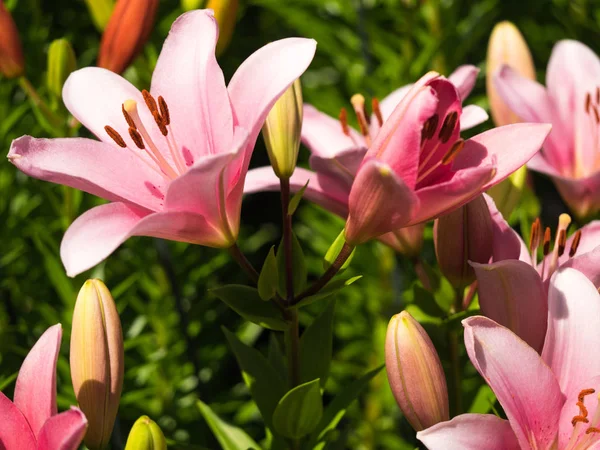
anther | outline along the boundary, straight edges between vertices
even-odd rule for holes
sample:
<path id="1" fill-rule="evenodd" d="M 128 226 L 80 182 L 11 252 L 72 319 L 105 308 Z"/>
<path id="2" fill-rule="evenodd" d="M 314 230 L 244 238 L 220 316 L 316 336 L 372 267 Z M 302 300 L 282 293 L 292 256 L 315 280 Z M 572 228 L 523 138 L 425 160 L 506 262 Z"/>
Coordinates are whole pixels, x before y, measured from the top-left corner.
<path id="1" fill-rule="evenodd" d="M 579 416 L 575 416 L 574 418 L 573 416 L 572 423 L 571 421 L 573 428 L 578 422 L 585 423 L 589 423 L 589 420 L 585 417 Z"/>
<path id="2" fill-rule="evenodd" d="M 588 93 L 586 94 L 585 105 L 585 110 L 586 114 L 589 114 L 591 103 L 591 97 L 590 93 Z"/>
<path id="3" fill-rule="evenodd" d="M 351 97 L 351 103 L 355 111 L 361 132 L 365 137 L 369 135 L 368 124 L 366 118 L 364 106 L 365 102 L 364 96 L 360 94 L 356 94 Z"/>
<path id="4" fill-rule="evenodd" d="M 107 125 L 104 128 L 106 132 L 113 140 L 117 145 L 123 148 L 126 148 L 127 146 L 125 142 L 121 136 L 116 130 L 111 127 Z"/>
<path id="5" fill-rule="evenodd" d="M 549 227 L 546 227 L 544 234 L 543 247 L 543 253 L 545 257 L 549 254 L 550 250 L 551 231 Z"/>
<path id="6" fill-rule="evenodd" d="M 347 113 L 346 109 L 342 107 L 340 111 L 339 118 L 339 120 L 341 124 L 343 133 L 347 136 L 350 136 L 350 132 L 347 120 Z"/>
<path id="7" fill-rule="evenodd" d="M 158 112 L 157 104 L 155 99 L 152 96 L 147 90 L 142 90 L 142 95 L 148 108 L 153 115 Z"/>
<path id="8" fill-rule="evenodd" d="M 559 234 L 558 243 L 558 255 L 559 257 L 563 255 L 564 253 L 566 242 L 566 230 L 562 229 L 564 230 L 560 230 Z"/>
<path id="9" fill-rule="evenodd" d="M 443 165 L 447 165 L 454 161 L 457 155 L 461 152 L 465 145 L 465 141 L 463 139 L 459 139 L 452 145 L 450 149 L 442 159 L 442 163 Z"/>
<path id="10" fill-rule="evenodd" d="M 586 429 L 585 434 L 598 433 L 600 433 L 600 429 L 596 427 L 591 426 Z"/>
<path id="11" fill-rule="evenodd" d="M 380 127 L 383 125 L 383 119 L 378 99 L 374 96 L 372 99 L 372 109 L 373 113 L 376 117 L 377 120 Z"/>
<path id="12" fill-rule="evenodd" d="M 581 390 L 578 396 L 578 400 L 579 402 L 583 402 L 585 396 L 590 395 L 595 393 L 595 389 L 591 388 L 587 388 L 589 389 L 585 389 Z"/>
<path id="13" fill-rule="evenodd" d="M 597 87 L 596 90 L 596 104 L 600 104 L 600 87 Z"/>
<path id="14" fill-rule="evenodd" d="M 438 125 L 439 121 L 439 115 L 435 114 L 432 116 L 424 123 L 423 130 L 425 130 L 425 139 L 431 139 L 434 135 Z"/>
<path id="15" fill-rule="evenodd" d="M 569 257 L 573 257 L 575 254 L 579 245 L 581 238 L 581 230 L 578 230 L 575 234 L 573 239 L 571 245 L 569 252 Z"/>
<path id="16" fill-rule="evenodd" d="M 458 119 L 458 114 L 455 110 L 445 117 L 444 121 L 438 135 L 439 139 L 444 143 L 448 142 L 452 135 L 456 126 Z"/>
<path id="17" fill-rule="evenodd" d="M 529 246 L 529 250 L 532 252 L 538 247 L 539 243 L 540 236 L 541 230 L 541 224 L 539 218 L 535 218 L 537 219 L 532 223 L 530 237 Z"/>
<path id="18" fill-rule="evenodd" d="M 158 96 L 158 103 L 160 111 L 160 114 L 162 118 L 165 125 L 166 126 L 170 125 L 170 113 L 166 102 L 162 96 Z"/>
<path id="19" fill-rule="evenodd" d="M 596 107 L 597 106 L 592 106 L 592 112 L 593 110 L 595 120 L 597 124 L 600 123 L 600 116 Z"/>
<path id="20" fill-rule="evenodd" d="M 580 416 L 585 417 L 589 416 L 588 415 L 588 411 L 583 402 L 584 401 L 579 401 L 575 404 L 580 408 Z"/>
<path id="21" fill-rule="evenodd" d="M 138 148 L 143 150 L 145 147 L 142 137 L 138 131 L 134 128 L 130 126 L 129 131 L 130 136 Z"/>
<path id="22" fill-rule="evenodd" d="M 167 129 L 163 119 L 162 118 L 159 114 L 158 112 L 154 113 L 153 112 L 153 117 L 157 125 L 160 130 L 162 135 L 166 137 L 168 134 L 168 129 Z"/>
<path id="23" fill-rule="evenodd" d="M 131 116 L 127 110 L 125 103 L 123 103 L 122 106 L 122 112 L 125 119 L 129 127 L 132 128 L 137 129 L 137 127 Z"/>

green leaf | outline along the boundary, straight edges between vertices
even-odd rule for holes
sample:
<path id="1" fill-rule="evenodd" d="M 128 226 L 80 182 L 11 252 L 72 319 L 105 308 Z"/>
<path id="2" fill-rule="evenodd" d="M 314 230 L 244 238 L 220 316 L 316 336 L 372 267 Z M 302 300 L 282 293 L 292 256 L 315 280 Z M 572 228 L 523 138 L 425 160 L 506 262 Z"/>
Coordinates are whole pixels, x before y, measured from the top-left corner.
<path id="1" fill-rule="evenodd" d="M 492 390 L 487 384 L 483 384 L 479 389 L 469 409 L 468 413 L 473 413 L 486 414 L 490 412 L 494 406 L 496 400 L 496 396 Z"/>
<path id="2" fill-rule="evenodd" d="M 273 367 L 278 372 L 282 379 L 286 379 L 287 375 L 287 371 L 286 362 L 285 358 L 283 354 L 275 333 L 270 333 L 268 349 L 268 360 Z"/>
<path id="3" fill-rule="evenodd" d="M 314 302 L 328 297 L 336 293 L 343 288 L 352 284 L 356 281 L 363 277 L 362 275 L 358 275 L 347 279 L 340 279 L 329 282 L 327 285 L 316 294 L 305 298 L 296 305 L 296 307 L 300 307 L 305 306 Z"/>
<path id="4" fill-rule="evenodd" d="M 230 424 L 224 421 L 216 414 L 212 410 L 208 405 L 199 400 L 197 404 L 201 413 L 223 450 L 237 450 L 260 449 L 259 445 L 241 429 Z"/>
<path id="5" fill-rule="evenodd" d="M 335 299 L 332 299 L 321 313 L 303 333 L 300 342 L 300 356 L 301 382 L 305 382 L 319 377 L 321 381 L 321 387 L 325 385 L 329 373 L 332 356 L 333 324 L 333 320 L 335 307 Z"/>
<path id="6" fill-rule="evenodd" d="M 276 431 L 286 437 L 293 439 L 298 439 L 313 431 L 318 424 L 323 414 L 323 407 L 319 379 L 314 380 L 297 386 L 285 394 L 278 404 L 273 415 L 273 425 Z"/>
<path id="7" fill-rule="evenodd" d="M 266 328 L 279 331 L 284 331 L 290 327 L 283 317 L 280 309 L 272 302 L 263 302 L 256 288 L 242 285 L 226 285 L 210 291 L 232 309 L 245 319 Z"/>
<path id="8" fill-rule="evenodd" d="M 243 373 L 244 380 L 250 390 L 253 398 L 256 403 L 267 426 L 272 429 L 272 417 L 279 401 L 284 395 L 286 391 L 285 383 L 265 357 L 257 350 L 242 343 L 235 334 L 222 327 L 231 348 Z"/>
<path id="9" fill-rule="evenodd" d="M 311 437 L 310 442 L 307 448 L 314 448 L 325 436 L 329 432 L 335 428 L 344 415 L 349 406 L 361 393 L 375 376 L 383 369 L 383 365 L 367 373 L 360 378 L 351 383 L 344 388 L 342 390 L 325 409 L 323 416 Z"/>
<path id="10" fill-rule="evenodd" d="M 288 210 L 288 215 L 293 215 L 298 207 L 301 200 L 308 185 L 310 180 L 307 180 L 306 184 L 297 192 L 294 194 L 289 203 Z"/>
<path id="11" fill-rule="evenodd" d="M 333 263 L 339 254 L 342 248 L 345 243 L 345 230 L 342 230 L 327 251 L 325 255 L 323 264 L 326 271 Z M 341 267 L 338 273 L 344 271 L 348 267 L 350 263 L 353 258 L 355 251 L 355 247 L 350 255 Z"/>
<path id="12" fill-rule="evenodd" d="M 305 286 L 307 275 L 307 269 L 302 248 L 295 234 L 292 232 L 292 261 L 293 283 L 294 294 L 301 293 Z M 277 259 L 279 278 L 279 294 L 284 298 L 286 298 L 286 272 L 285 255 L 283 241 L 282 239 L 278 248 L 276 257 Z"/>
<path id="13" fill-rule="evenodd" d="M 277 291 L 278 283 L 278 272 L 277 261 L 275 256 L 274 245 L 270 250 L 263 264 L 259 277 L 257 285 L 259 295 L 261 299 L 267 301 L 274 297 Z"/>

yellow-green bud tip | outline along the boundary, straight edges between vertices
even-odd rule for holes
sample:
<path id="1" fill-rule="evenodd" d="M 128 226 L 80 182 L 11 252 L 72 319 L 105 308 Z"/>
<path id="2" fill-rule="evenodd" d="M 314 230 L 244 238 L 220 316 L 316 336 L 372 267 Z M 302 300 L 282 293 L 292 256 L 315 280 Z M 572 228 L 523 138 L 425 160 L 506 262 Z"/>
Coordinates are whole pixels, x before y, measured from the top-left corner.
<path id="1" fill-rule="evenodd" d="M 164 436 L 159 426 L 147 416 L 143 415 L 134 423 L 127 440 L 125 450 L 162 450 L 167 448 Z"/>
<path id="2" fill-rule="evenodd" d="M 75 54 L 69 42 L 65 39 L 57 39 L 51 43 L 48 50 L 47 73 L 47 85 L 50 92 L 59 99 L 62 94 L 62 88 L 69 74 L 76 70 L 76 59 Z"/>

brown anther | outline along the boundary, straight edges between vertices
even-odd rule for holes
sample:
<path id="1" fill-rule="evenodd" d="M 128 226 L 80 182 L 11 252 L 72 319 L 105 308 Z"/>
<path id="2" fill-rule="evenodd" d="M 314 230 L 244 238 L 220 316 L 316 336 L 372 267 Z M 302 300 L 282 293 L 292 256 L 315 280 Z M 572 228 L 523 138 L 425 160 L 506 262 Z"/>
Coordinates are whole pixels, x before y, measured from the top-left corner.
<path id="1" fill-rule="evenodd" d="M 130 136 L 136 145 L 139 149 L 145 149 L 145 146 L 142 137 L 139 132 L 135 129 L 131 127 L 130 126 L 129 131 Z"/>
<path id="2" fill-rule="evenodd" d="M 109 136 L 117 145 L 123 148 L 126 148 L 127 146 L 124 140 L 121 136 L 116 130 L 111 127 L 107 125 L 104 128 L 106 132 Z"/>
<path id="3" fill-rule="evenodd" d="M 160 115 L 165 125 L 166 126 L 170 125 L 170 113 L 166 102 L 162 96 L 158 96 L 158 104 L 160 111 Z"/>
<path id="4" fill-rule="evenodd" d="M 465 141 L 463 139 L 459 139 L 452 145 L 450 149 L 443 158 L 442 160 L 442 164 L 445 165 L 449 164 L 454 161 L 457 155 L 461 152 L 465 145 Z"/>
<path id="5" fill-rule="evenodd" d="M 600 429 L 596 427 L 591 426 L 586 429 L 585 434 L 598 433 L 600 433 Z"/>
<path id="6" fill-rule="evenodd" d="M 168 130 L 165 124 L 163 119 L 158 112 L 159 111 L 157 111 L 153 113 L 153 117 L 157 125 L 161 132 L 165 138 L 168 134 Z"/>
<path id="7" fill-rule="evenodd" d="M 600 87 L 597 87 L 596 90 L 596 104 L 600 104 Z"/>
<path id="8" fill-rule="evenodd" d="M 590 395 L 595 393 L 595 389 L 591 388 L 587 388 L 589 389 L 585 389 L 581 390 L 578 396 L 578 401 L 583 403 L 584 399 L 585 396 Z"/>
<path id="9" fill-rule="evenodd" d="M 585 110 L 586 114 L 589 114 L 591 103 L 591 97 L 590 93 L 588 93 L 586 94 L 585 105 Z"/>
<path id="10" fill-rule="evenodd" d="M 543 247 L 543 253 L 545 257 L 549 254 L 550 250 L 551 231 L 549 227 L 546 227 L 544 234 Z"/>
<path id="11" fill-rule="evenodd" d="M 592 106 L 592 112 L 593 110 L 595 120 L 597 124 L 600 123 L 600 116 L 599 114 L 596 106 Z"/>
<path id="12" fill-rule="evenodd" d="M 147 90 L 142 90 L 142 95 L 148 108 L 153 115 L 155 114 L 153 113 L 158 113 L 158 110 L 156 101 L 152 96 Z"/>
<path id="13" fill-rule="evenodd" d="M 541 224 L 539 218 L 535 218 L 537 219 L 532 223 L 530 237 L 529 246 L 529 250 L 532 251 L 538 247 L 541 231 Z"/>
<path id="14" fill-rule="evenodd" d="M 578 422 L 585 423 L 589 423 L 589 421 L 586 417 L 578 416 L 574 416 L 571 423 L 574 428 Z"/>
<path id="15" fill-rule="evenodd" d="M 379 125 L 381 127 L 383 123 L 383 119 L 378 99 L 374 96 L 372 99 L 372 110 L 374 115 L 375 115 Z"/>
<path id="16" fill-rule="evenodd" d="M 124 104 L 122 106 L 122 112 L 125 119 L 129 127 L 134 129 L 137 130 L 137 127 L 131 116 L 126 110 Z"/>
<path id="17" fill-rule="evenodd" d="M 569 252 L 569 257 L 573 257 L 575 254 L 579 245 L 581 238 L 581 230 L 578 230 L 575 234 L 573 238 Z"/>
<path id="18" fill-rule="evenodd" d="M 438 135 L 439 139 L 444 143 L 449 141 L 455 129 L 458 119 L 458 114 L 455 110 L 445 117 L 444 121 Z"/>
<path id="19" fill-rule="evenodd" d="M 360 94 L 356 94 L 351 97 L 350 101 L 353 106 L 357 119 L 361 133 L 365 137 L 369 135 L 369 130 L 368 123 L 366 118 L 365 109 L 365 101 L 364 97 Z"/>
<path id="20" fill-rule="evenodd" d="M 431 139 L 435 134 L 439 121 L 439 115 L 435 114 L 429 118 L 424 124 L 423 127 L 424 132 L 425 130 L 425 139 Z"/>
<path id="21" fill-rule="evenodd" d="M 580 408 L 580 416 L 585 417 L 589 416 L 588 415 L 588 413 L 587 409 L 584 404 L 583 401 L 579 401 L 575 404 Z"/>
<path id="22" fill-rule="evenodd" d="M 347 136 L 350 136 L 350 131 L 347 120 L 347 111 L 346 109 L 342 107 L 340 111 L 339 118 L 339 120 L 341 124 L 343 133 Z"/>
<path id="23" fill-rule="evenodd" d="M 564 230 L 560 230 L 558 238 L 558 255 L 559 257 L 563 255 L 564 253 L 566 242 L 566 230 L 562 229 Z"/>

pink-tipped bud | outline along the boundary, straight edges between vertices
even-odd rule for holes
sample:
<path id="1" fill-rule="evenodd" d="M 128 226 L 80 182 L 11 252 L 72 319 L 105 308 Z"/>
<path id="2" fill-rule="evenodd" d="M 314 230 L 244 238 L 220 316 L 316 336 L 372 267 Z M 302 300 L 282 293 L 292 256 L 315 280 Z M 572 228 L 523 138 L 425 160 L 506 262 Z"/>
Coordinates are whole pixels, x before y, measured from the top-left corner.
<path id="1" fill-rule="evenodd" d="M 117 73 L 123 72 L 141 51 L 149 37 L 153 27 L 158 6 L 158 0 L 118 0 L 102 37 L 98 58 L 97 65 Z"/>
<path id="2" fill-rule="evenodd" d="M 492 255 L 493 247 L 493 225 L 489 209 L 483 195 L 481 195 L 465 205 L 435 220 L 434 225 L 434 242 L 436 255 L 440 269 L 453 286 L 460 288 L 472 283 L 475 279 L 475 272 L 469 261 L 480 263 L 488 263 Z"/>
<path id="3" fill-rule="evenodd" d="M 73 315 L 70 351 L 70 362 L 72 382 L 78 403 L 88 420 L 88 428 L 84 441 L 87 447 L 92 450 L 103 449 L 108 444 L 118 410 L 124 375 L 124 351 L 121 324 L 114 301 L 109 291 L 102 281 L 93 279 L 85 282 L 78 295 Z"/>
<path id="4" fill-rule="evenodd" d="M 237 18 L 238 0 L 208 0 L 205 8 L 214 10 L 214 15 L 219 27 L 219 36 L 216 48 L 216 54 L 217 56 L 222 54 L 228 46 L 231 40 L 235 26 Z"/>
<path id="5" fill-rule="evenodd" d="M 520 120 L 518 116 L 512 112 L 499 96 L 495 87 L 493 79 L 496 72 L 503 65 L 507 65 L 511 67 L 524 77 L 535 80 L 535 70 L 532 57 L 528 47 L 522 35 L 516 26 L 510 22 L 505 21 L 497 24 L 492 31 L 488 45 L 487 58 L 486 87 L 490 105 L 491 114 L 496 127 L 519 122 Z"/>
<path id="6" fill-rule="evenodd" d="M 397 402 L 411 426 L 417 431 L 423 430 L 440 422 L 449 420 L 449 409 L 447 387 L 443 369 L 439 357 L 431 340 L 421 325 L 408 313 L 404 311 L 399 314 L 393 316 L 388 325 L 385 348 L 386 370 L 391 388 Z"/>
<path id="7" fill-rule="evenodd" d="M 21 43 L 17 27 L 10 13 L 7 9 L 2 1 L 0 1 L 0 73 L 8 78 L 15 78 L 21 76 L 24 72 L 24 60 Z"/>

